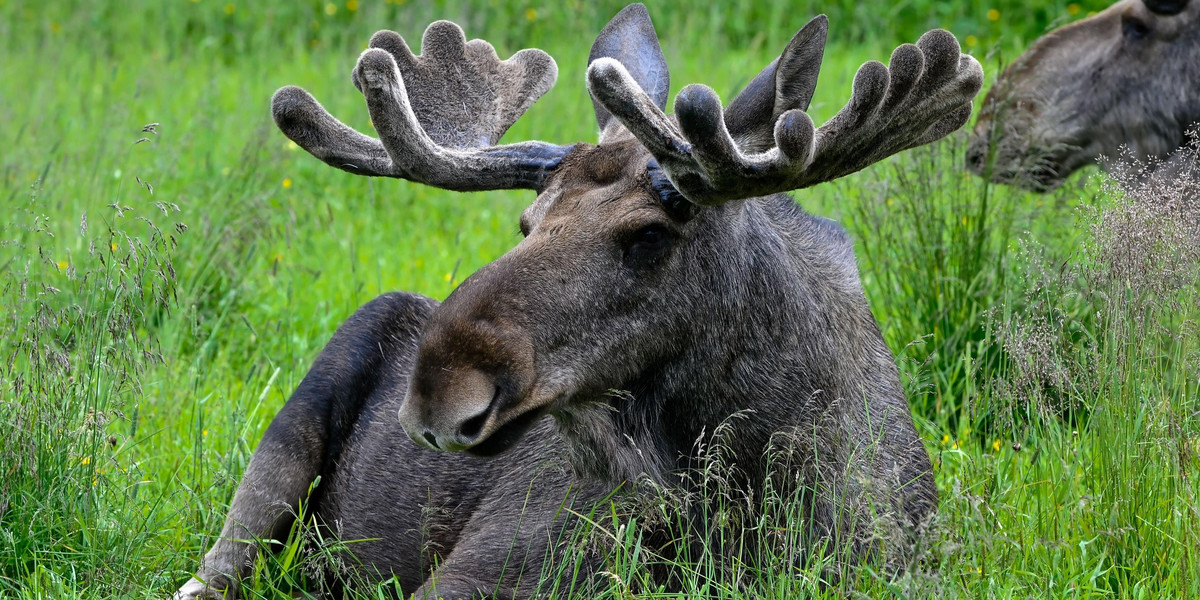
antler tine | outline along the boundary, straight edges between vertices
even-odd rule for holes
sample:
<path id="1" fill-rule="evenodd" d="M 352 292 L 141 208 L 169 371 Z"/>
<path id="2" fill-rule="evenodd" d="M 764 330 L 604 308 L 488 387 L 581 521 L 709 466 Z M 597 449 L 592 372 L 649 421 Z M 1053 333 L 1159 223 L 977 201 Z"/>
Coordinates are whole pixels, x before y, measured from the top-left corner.
<path id="1" fill-rule="evenodd" d="M 272 99 L 272 113 L 277 125 L 288 138 L 315 156 L 328 164 L 355 174 L 378 176 L 392 175 L 394 169 L 391 159 L 379 140 L 362 134 L 333 117 L 311 94 L 298 86 L 286 86 L 277 90 Z"/>
<path id="2" fill-rule="evenodd" d="M 311 95 L 299 87 L 287 86 L 277 91 L 272 101 L 274 118 L 282 131 L 296 143 L 330 165 L 358 174 L 402 178 L 456 191 L 523 188 L 540 189 L 548 171 L 557 166 L 569 148 L 542 142 L 526 142 L 500 146 L 494 145 L 513 122 L 555 83 L 557 68 L 553 60 L 541 50 L 523 50 L 502 62 L 491 45 L 479 39 L 467 42 L 460 28 L 449 21 L 439 21 L 429 26 L 423 36 L 422 55 L 414 55 L 400 35 L 384 30 L 373 36 L 369 47 L 360 57 L 352 76 L 355 84 L 363 93 L 374 125 L 380 136 L 378 140 L 360 133 L 331 116 Z"/>
<path id="3" fill-rule="evenodd" d="M 690 154 L 687 142 L 683 140 L 682 135 L 673 122 L 642 89 L 623 64 L 612 58 L 604 57 L 593 60 L 587 70 L 587 81 L 590 93 L 660 160 L 687 160 Z"/>
<path id="4" fill-rule="evenodd" d="M 774 124 L 783 113 L 794 108 L 807 110 L 815 91 L 827 37 L 828 21 L 825 15 L 818 15 L 796 33 L 781 55 L 754 78 L 732 102 L 725 113 L 726 126 L 744 152 L 755 153 L 765 151 L 774 145 Z"/>
<path id="5" fill-rule="evenodd" d="M 894 50 L 889 68 L 874 60 L 863 65 L 856 75 L 851 99 L 841 111 L 817 130 L 805 110 L 815 82 L 817 65 L 803 66 L 797 56 L 820 59 L 821 51 L 813 41 L 824 42 L 824 21 L 815 19 L 796 36 L 774 68 L 776 98 L 768 109 L 764 89 L 770 66 L 743 92 L 755 94 L 750 100 L 736 99 L 730 106 L 740 114 L 725 115 L 716 92 L 698 83 L 685 87 L 675 98 L 677 125 L 650 101 L 619 64 L 593 64 L 587 75 L 592 94 L 634 134 L 656 158 L 677 190 L 695 204 L 710 204 L 802 188 L 850 174 L 895 153 L 938 139 L 961 127 L 969 117 L 972 99 L 982 86 L 982 69 L 974 58 L 962 54 L 954 36 L 938 29 L 925 34 L 916 45 L 906 44 Z M 742 110 L 750 111 L 758 119 L 773 119 L 773 146 L 764 148 L 764 122 L 750 123 Z M 737 129 L 737 136 L 730 133 L 729 123 Z"/>

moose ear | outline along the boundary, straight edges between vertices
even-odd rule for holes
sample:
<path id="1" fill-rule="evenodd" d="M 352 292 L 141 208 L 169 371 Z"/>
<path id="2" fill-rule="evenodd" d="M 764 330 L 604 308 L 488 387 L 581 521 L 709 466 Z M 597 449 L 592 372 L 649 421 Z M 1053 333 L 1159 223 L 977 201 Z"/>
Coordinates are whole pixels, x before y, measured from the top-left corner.
<path id="1" fill-rule="evenodd" d="M 669 71 L 654 28 L 646 7 L 641 4 L 630 4 L 619 12 L 598 35 L 591 49 L 588 62 L 589 66 L 598 58 L 612 58 L 619 62 L 660 109 L 664 110 L 669 90 Z M 612 117 L 611 113 L 593 98 L 593 104 L 598 125 L 603 135 L 609 124 L 619 124 Z"/>
<path id="2" fill-rule="evenodd" d="M 807 111 L 815 90 L 828 32 L 828 21 L 825 15 L 818 15 L 795 34 L 779 58 L 762 70 L 738 95 L 728 106 L 724 119 L 731 136 L 749 151 L 762 151 L 774 146 L 774 124 L 782 113 L 795 109 Z"/>

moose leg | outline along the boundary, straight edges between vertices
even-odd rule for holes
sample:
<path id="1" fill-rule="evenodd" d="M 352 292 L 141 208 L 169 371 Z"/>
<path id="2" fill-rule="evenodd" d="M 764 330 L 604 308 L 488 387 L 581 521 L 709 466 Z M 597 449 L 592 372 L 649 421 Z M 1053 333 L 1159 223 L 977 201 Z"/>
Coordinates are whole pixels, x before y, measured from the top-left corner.
<path id="1" fill-rule="evenodd" d="M 412 359 L 420 331 L 437 302 L 415 294 L 391 293 L 379 297 L 360 308 L 337 331 L 291 397 L 271 423 L 254 454 L 239 485 L 219 539 L 205 556 L 195 577 L 182 586 L 175 595 L 176 600 L 237 597 L 240 581 L 250 573 L 258 549 L 255 541 L 285 538 L 315 478 L 328 472 L 353 431 L 365 401 L 388 370 L 398 363 L 407 365 Z"/>
<path id="2" fill-rule="evenodd" d="M 564 561 L 574 559 L 562 553 L 561 545 L 571 541 L 579 521 L 572 516 L 575 512 L 590 513 L 589 506 L 612 489 L 607 484 L 575 481 L 567 465 L 555 452 L 560 444 L 548 418 L 543 418 L 510 451 L 506 463 L 511 469 L 504 473 L 465 525 L 451 551 L 441 559 L 420 588 L 411 596 L 416 600 L 471 598 L 506 599 L 545 595 L 547 591 L 561 592 L 572 587 L 573 578 L 587 578 L 596 567 L 590 564 L 568 565 Z"/>

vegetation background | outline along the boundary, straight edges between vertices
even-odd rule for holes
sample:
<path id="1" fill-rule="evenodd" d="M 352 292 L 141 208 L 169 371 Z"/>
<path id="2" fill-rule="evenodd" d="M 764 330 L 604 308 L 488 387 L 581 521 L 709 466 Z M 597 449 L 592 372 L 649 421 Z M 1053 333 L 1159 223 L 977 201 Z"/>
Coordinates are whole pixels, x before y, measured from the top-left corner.
<path id="1" fill-rule="evenodd" d="M 503 57 L 531 45 L 551 52 L 560 66 L 559 84 L 512 129 L 506 140 L 592 141 L 596 131 L 582 77 L 590 41 L 622 2 L 348 0 L 287 3 L 137 0 L 86 2 L 0 0 L 0 514 L 0 598 L 166 597 L 189 576 L 220 525 L 236 484 L 262 432 L 335 328 L 358 306 L 386 290 L 405 289 L 443 298 L 465 277 L 518 242 L 517 218 L 530 193 L 454 194 L 400 181 L 359 178 L 327 167 L 286 141 L 269 118 L 269 95 L 282 84 L 300 84 L 360 131 L 370 131 L 361 96 L 350 86 L 349 71 L 373 31 L 390 27 L 415 42 L 430 21 L 447 17 L 495 45 Z M 1036 195 L 988 184 L 963 172 L 961 137 L 887 161 L 845 180 L 794 195 L 810 211 L 839 220 L 855 237 L 866 292 L 904 374 L 915 418 L 933 457 L 942 498 L 939 520 L 919 566 L 899 581 L 866 571 L 827 589 L 813 584 L 813 576 L 760 556 L 751 577 L 730 581 L 697 570 L 694 593 L 733 597 L 1200 597 L 1200 403 L 1200 342 L 1196 239 L 1178 228 L 1179 214 L 1157 210 L 1180 187 L 1123 189 L 1085 174 L 1054 194 Z M 1005 64 L 1048 28 L 1104 8 L 1104 3 L 1033 0 L 744 2 L 649 4 L 672 69 L 672 89 L 704 81 L 728 99 L 814 14 L 830 15 L 830 41 L 813 111 L 818 123 L 841 107 L 857 66 L 934 27 L 948 28 L 984 63 L 990 84 Z M 286 597 L 304 567 L 294 540 L 250 584 L 250 597 Z M 613 555 L 613 597 L 654 597 L 635 541 Z"/>

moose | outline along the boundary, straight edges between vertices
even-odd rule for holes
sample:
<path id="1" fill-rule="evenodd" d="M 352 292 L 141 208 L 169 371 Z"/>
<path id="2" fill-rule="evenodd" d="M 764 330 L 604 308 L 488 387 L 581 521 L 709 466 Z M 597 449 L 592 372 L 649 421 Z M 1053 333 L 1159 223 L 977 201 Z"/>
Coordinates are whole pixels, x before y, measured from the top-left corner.
<path id="1" fill-rule="evenodd" d="M 1039 192 L 1057 188 L 1071 173 L 1104 157 L 1115 160 L 1125 146 L 1139 160 L 1164 158 L 1185 143 L 1188 129 L 1200 120 L 1200 3 L 1186 0 L 1121 0 L 1098 14 L 1054 30 L 1037 41 L 1004 71 L 985 99 L 966 153 L 967 168 L 998 183 L 1013 183 Z"/>
<path id="2" fill-rule="evenodd" d="M 547 53 L 529 48 L 501 61 L 491 45 L 442 20 L 427 27 L 417 56 L 396 32 L 377 32 L 352 72 L 380 138 L 367 137 L 333 118 L 306 90 L 283 86 L 272 98 L 273 119 L 288 137 L 327 164 L 358 175 L 396 177 L 451 190 L 532 189 L 538 196 L 520 215 L 521 243 L 462 282 L 442 303 L 411 293 L 388 293 L 364 305 L 339 328 L 267 430 L 245 471 L 218 539 L 175 598 L 234 597 L 266 540 L 284 539 L 298 516 L 318 522 L 333 537 L 353 541 L 354 564 L 331 577 L 333 589 L 392 578 L 406 596 L 523 598 L 532 595 L 562 533 L 577 531 L 584 508 L 640 481 L 683 486 L 697 459 L 696 441 L 739 414 L 727 450 L 741 485 L 754 490 L 768 476 L 766 448 L 778 432 L 794 432 L 807 463 L 795 468 L 808 497 L 805 524 L 812 540 L 866 559 L 885 555 L 897 565 L 913 554 L 912 543 L 881 543 L 868 521 L 889 518 L 909 537 L 918 535 L 938 506 L 929 455 L 916 432 L 894 361 L 861 290 L 851 239 L 838 225 L 803 212 L 785 192 L 842 177 L 900 151 L 942 138 L 967 122 L 983 71 L 948 32 L 936 30 L 893 51 L 889 66 L 869 61 L 857 71 L 849 104 L 818 129 L 808 115 L 829 27 L 823 15 L 808 22 L 727 107 L 706 85 L 689 85 L 676 95 L 673 117 L 664 114 L 670 75 L 647 9 L 636 3 L 619 12 L 594 40 L 586 76 L 600 133 L 599 144 L 556 145 L 538 141 L 496 145 L 509 126 L 556 82 L 557 66 Z M 587 554 L 570 573 L 583 584 L 596 579 L 604 564 Z"/>

